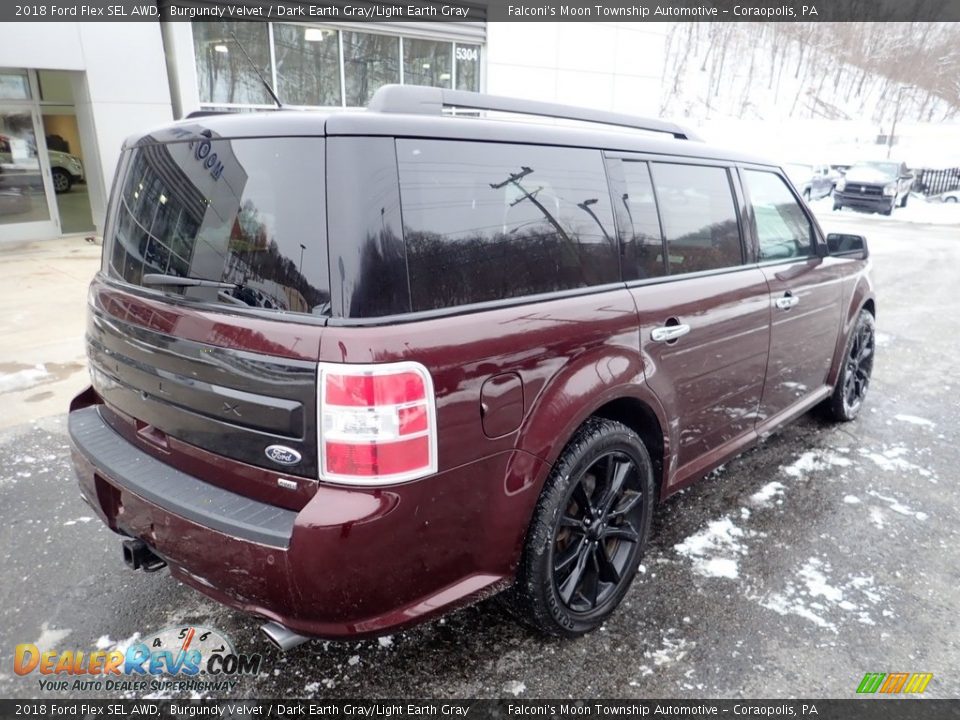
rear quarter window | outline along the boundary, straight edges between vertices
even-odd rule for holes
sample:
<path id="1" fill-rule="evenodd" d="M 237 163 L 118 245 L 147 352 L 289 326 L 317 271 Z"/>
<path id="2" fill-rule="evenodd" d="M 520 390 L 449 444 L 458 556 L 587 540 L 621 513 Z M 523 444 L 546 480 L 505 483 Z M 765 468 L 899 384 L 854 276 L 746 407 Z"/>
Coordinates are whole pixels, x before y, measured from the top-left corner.
<path id="1" fill-rule="evenodd" d="M 458 141 L 399 139 L 396 144 L 412 309 L 417 311 L 601 285 L 619 281 L 619 261 L 608 187 L 600 151 L 584 149 Z"/>

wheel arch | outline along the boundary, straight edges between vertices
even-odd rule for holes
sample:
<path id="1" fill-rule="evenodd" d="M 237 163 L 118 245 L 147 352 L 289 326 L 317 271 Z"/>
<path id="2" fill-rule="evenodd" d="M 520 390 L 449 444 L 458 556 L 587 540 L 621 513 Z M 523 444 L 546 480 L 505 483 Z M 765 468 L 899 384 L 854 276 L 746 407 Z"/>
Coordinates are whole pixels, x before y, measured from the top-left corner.
<path id="1" fill-rule="evenodd" d="M 581 426 L 592 417 L 600 417 L 621 422 L 638 434 L 646 446 L 653 462 L 658 500 L 662 498 L 663 489 L 668 485 L 670 446 L 669 426 L 665 411 L 645 382 L 641 371 L 624 382 L 601 387 L 586 395 L 580 394 L 581 401 L 574 406 L 569 403 L 570 397 L 560 382 L 551 394 L 554 408 L 558 404 L 566 404 L 562 420 L 553 412 L 534 412 L 525 424 L 518 442 L 518 447 L 532 452 L 544 462 L 544 469 L 536 484 L 536 493 L 540 492 L 547 477 L 563 451 Z"/>
<path id="2" fill-rule="evenodd" d="M 655 486 L 655 498 L 660 501 L 665 483 L 665 461 L 666 437 L 659 419 L 653 409 L 643 401 L 635 397 L 625 396 L 608 402 L 594 411 L 589 417 L 598 417 L 619 422 L 627 426 L 638 435 L 646 447 L 653 465 Z"/>
<path id="3" fill-rule="evenodd" d="M 847 306 L 847 313 L 843 320 L 837 342 L 830 372 L 828 376 L 828 385 L 833 386 L 836 382 L 843 364 L 843 357 L 849 337 L 861 311 L 868 311 L 876 320 L 877 314 L 876 301 L 872 286 L 867 275 L 862 273 L 851 294 L 851 299 Z"/>

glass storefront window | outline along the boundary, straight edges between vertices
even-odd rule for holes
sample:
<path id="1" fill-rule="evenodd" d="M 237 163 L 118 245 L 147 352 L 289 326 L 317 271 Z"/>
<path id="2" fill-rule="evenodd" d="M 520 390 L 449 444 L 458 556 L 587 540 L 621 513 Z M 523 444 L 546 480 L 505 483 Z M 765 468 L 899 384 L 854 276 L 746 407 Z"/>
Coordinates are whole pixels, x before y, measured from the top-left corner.
<path id="1" fill-rule="evenodd" d="M 403 52 L 404 58 L 404 84 L 451 88 L 452 84 L 451 51 L 451 43 L 427 40 L 404 38 Z"/>
<path id="2" fill-rule="evenodd" d="M 2 70 L 0 73 L 0 99 L 11 99 L 15 100 L 26 99 L 30 99 L 30 88 L 27 74 L 25 71 L 11 70 Z"/>
<path id="3" fill-rule="evenodd" d="M 382 85 L 402 82 L 408 84 L 481 91 L 481 45 L 442 41 L 285 23 L 239 23 L 193 22 L 193 36 L 200 101 L 205 109 L 246 109 L 250 106 L 272 106 L 273 102 L 230 32 L 236 33 L 238 40 L 268 82 L 276 82 L 275 88 L 283 104 L 312 107 L 364 107 Z"/>
<path id="4" fill-rule="evenodd" d="M 5 109 L 0 106 L 0 224 L 45 221 L 51 219 L 45 193 L 34 123 L 30 112 L 16 109 Z"/>
<path id="5" fill-rule="evenodd" d="M 355 32 L 342 32 L 346 91 L 346 106 L 365 106 L 376 90 L 383 85 L 400 82 L 399 71 L 399 37 Z"/>
<path id="6" fill-rule="evenodd" d="M 456 89 L 478 92 L 480 91 L 480 47 L 476 45 L 469 45 L 457 44 L 454 51 L 456 66 Z"/>
<path id="7" fill-rule="evenodd" d="M 238 40 L 268 82 L 271 76 L 270 50 L 267 25 L 263 23 L 237 23 L 197 22 L 193 24 L 194 49 L 196 57 L 200 99 L 202 103 L 259 104 L 273 104 L 259 78 L 237 44 Z M 230 32 L 236 35 L 236 42 Z"/>
<path id="8" fill-rule="evenodd" d="M 336 30 L 280 24 L 275 24 L 273 29 L 277 78 L 278 84 L 277 93 L 284 104 L 317 106 L 339 106 L 341 102 L 339 38 Z"/>

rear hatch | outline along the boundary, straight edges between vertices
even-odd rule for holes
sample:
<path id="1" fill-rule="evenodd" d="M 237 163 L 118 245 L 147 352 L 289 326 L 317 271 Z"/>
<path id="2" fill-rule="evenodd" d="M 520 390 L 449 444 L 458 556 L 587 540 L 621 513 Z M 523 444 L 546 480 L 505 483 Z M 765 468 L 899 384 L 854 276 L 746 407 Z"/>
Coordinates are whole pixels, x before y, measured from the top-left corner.
<path id="1" fill-rule="evenodd" d="M 101 275 L 93 285 L 87 341 L 93 387 L 106 403 L 104 415 L 121 433 L 169 462 L 214 468 L 217 485 L 246 484 L 235 490 L 257 495 L 257 483 L 265 483 L 268 499 L 275 498 L 277 473 L 314 480 L 317 476 L 316 364 L 321 330 L 330 311 L 326 234 L 323 137 L 226 137 L 216 131 L 218 118 L 209 122 L 181 125 L 143 137 L 123 152 L 111 200 Z"/>

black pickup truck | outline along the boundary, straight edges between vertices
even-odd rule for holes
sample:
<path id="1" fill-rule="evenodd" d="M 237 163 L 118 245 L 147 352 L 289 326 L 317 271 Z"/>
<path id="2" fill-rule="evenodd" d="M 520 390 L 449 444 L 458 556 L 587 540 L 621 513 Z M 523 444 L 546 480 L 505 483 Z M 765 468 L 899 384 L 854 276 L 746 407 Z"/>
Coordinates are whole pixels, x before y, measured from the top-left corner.
<path id="1" fill-rule="evenodd" d="M 895 207 L 906 207 L 914 177 L 905 164 L 892 161 L 870 161 L 856 164 L 848 169 L 844 177 L 838 181 L 835 187 L 833 209 L 838 211 L 844 207 L 880 212 L 885 215 L 890 215 Z"/>

